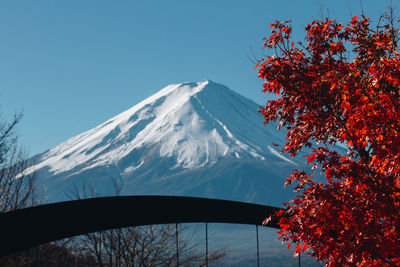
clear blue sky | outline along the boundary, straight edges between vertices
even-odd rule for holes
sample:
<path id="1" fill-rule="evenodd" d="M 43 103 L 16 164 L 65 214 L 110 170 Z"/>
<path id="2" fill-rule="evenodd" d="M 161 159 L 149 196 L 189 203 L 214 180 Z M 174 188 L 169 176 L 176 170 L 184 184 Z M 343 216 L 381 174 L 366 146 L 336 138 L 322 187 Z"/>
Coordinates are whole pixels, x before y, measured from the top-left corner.
<path id="1" fill-rule="evenodd" d="M 14 1 L 0 1 L 0 106 L 6 118 L 10 118 L 13 112 L 23 110 L 24 117 L 18 128 L 21 143 L 26 146 L 31 155 L 41 152 L 73 136 L 89 129 L 132 106 L 171 83 L 209 79 L 226 85 L 237 92 L 261 104 L 267 96 L 260 94 L 262 83 L 253 69 L 254 65 L 248 58 L 254 49 L 256 55 L 261 55 L 262 38 L 269 33 L 269 24 L 275 20 L 292 20 L 296 37 L 300 38 L 307 23 L 316 18 L 321 18 L 321 13 L 346 23 L 350 17 L 361 13 L 360 0 L 304 0 L 254 1 L 196 0 L 141 1 L 127 0 L 60 0 Z M 375 19 L 384 12 L 389 2 L 385 0 L 362 0 L 365 15 Z M 393 0 L 393 6 L 400 8 L 400 0 Z"/>

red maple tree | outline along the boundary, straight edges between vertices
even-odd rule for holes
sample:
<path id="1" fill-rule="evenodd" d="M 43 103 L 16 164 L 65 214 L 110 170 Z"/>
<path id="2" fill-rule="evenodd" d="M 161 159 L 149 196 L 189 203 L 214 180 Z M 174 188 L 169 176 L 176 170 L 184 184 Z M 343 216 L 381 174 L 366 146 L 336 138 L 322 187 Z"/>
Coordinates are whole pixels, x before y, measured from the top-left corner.
<path id="1" fill-rule="evenodd" d="M 354 18 L 345 26 L 331 19 L 316 20 L 306 26 L 305 44 L 291 42 L 292 27 L 289 22 L 275 22 L 271 24 L 271 35 L 265 39 L 264 47 L 275 50 L 275 55 L 261 59 L 257 65 L 259 78 L 264 79 L 264 91 L 278 96 L 268 102 L 261 109 L 265 123 L 278 120 L 279 127 L 287 129 L 286 142 L 281 150 L 295 157 L 303 147 L 309 152 L 306 158 L 313 171 L 295 170 L 286 181 L 287 185 L 294 184 L 299 195 L 287 204 L 283 211 L 279 214 L 281 230 L 278 235 L 285 241 L 297 245 L 296 253 L 304 251 L 329 266 L 400 266 L 400 79 L 399 30 L 396 26 L 399 21 L 389 12 L 372 26 L 371 20 L 363 16 Z M 344 156 L 334 149 L 337 144 L 347 144 L 348 152 Z M 319 183 L 311 174 L 318 170 L 327 180 Z"/>

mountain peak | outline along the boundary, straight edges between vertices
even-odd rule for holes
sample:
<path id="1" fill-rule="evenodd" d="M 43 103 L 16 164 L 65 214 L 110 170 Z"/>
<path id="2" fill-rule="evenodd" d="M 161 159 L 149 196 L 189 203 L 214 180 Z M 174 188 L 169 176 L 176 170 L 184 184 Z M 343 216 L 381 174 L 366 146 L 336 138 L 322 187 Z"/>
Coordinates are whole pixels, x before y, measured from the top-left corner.
<path id="1" fill-rule="evenodd" d="M 258 111 L 259 105 L 222 85 L 208 80 L 197 82 L 188 82 L 170 85 L 132 107 L 90 130 L 76 136 L 37 156 L 32 160 L 36 164 L 30 168 L 36 171 L 40 182 L 46 186 L 51 200 L 66 200 L 59 192 L 83 184 L 95 186 L 97 191 L 107 195 L 115 178 L 125 185 L 124 192 L 131 194 L 174 194 L 209 197 L 215 197 L 243 201 L 271 201 L 284 200 L 280 194 L 283 182 L 280 177 L 284 177 L 283 169 L 291 169 L 297 164 L 275 150 L 269 144 L 274 143 L 283 143 L 284 137 L 271 125 L 263 126 L 263 120 Z M 272 195 L 265 195 L 259 191 L 266 183 L 275 188 Z"/>
<path id="2" fill-rule="evenodd" d="M 145 163 L 155 158 L 168 159 L 171 165 L 168 169 L 193 169 L 211 165 L 224 158 L 247 159 L 256 159 L 263 160 L 267 157 L 279 158 L 284 161 L 289 161 L 271 148 L 268 144 L 282 140 L 281 136 L 277 134 L 274 128 L 263 126 L 262 118 L 258 111 L 259 106 L 250 100 L 234 92 L 225 86 L 208 80 L 198 82 L 187 82 L 168 86 L 129 109 L 88 131 L 74 137 L 38 156 L 36 170 L 45 168 L 54 175 L 66 172 L 75 173 L 101 166 L 117 165 L 123 168 L 122 173 L 132 173 L 141 167 Z"/>

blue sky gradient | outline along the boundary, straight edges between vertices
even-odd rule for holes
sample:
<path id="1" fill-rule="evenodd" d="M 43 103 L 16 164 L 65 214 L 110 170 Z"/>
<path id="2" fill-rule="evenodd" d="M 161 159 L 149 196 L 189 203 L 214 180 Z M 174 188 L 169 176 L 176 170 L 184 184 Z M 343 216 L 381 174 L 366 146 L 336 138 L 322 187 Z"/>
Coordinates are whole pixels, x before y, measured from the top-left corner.
<path id="1" fill-rule="evenodd" d="M 334 1 L 322 0 L 238 1 L 212 0 L 192 1 L 177 0 L 161 1 L 122 1 L 84 0 L 56 1 L 52 0 L 24 1 L 0 1 L 0 106 L 5 117 L 9 120 L 14 112 L 23 110 L 24 117 L 18 128 L 21 142 L 26 146 L 31 155 L 39 153 L 73 136 L 89 129 L 136 104 L 168 84 L 209 79 L 226 85 L 235 91 L 261 104 L 268 97 L 260 93 L 262 81 L 257 78 L 257 74 L 251 61 L 252 51 L 259 57 L 262 53 L 262 40 L 269 32 L 269 24 L 276 20 L 292 20 L 295 39 L 300 40 L 304 37 L 304 26 L 311 21 L 326 15 L 345 23 L 353 16 L 361 13 L 360 0 Z M 390 1 L 363 0 L 362 4 L 365 14 L 375 20 L 385 11 Z M 392 5 L 399 10 L 400 0 L 393 0 Z"/>

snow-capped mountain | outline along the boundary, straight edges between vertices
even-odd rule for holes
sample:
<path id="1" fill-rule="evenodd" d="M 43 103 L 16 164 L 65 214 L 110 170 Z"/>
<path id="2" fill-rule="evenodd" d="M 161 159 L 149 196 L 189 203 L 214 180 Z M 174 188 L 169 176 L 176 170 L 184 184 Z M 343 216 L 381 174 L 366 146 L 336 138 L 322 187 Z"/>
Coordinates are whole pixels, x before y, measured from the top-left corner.
<path id="1" fill-rule="evenodd" d="M 258 113 L 259 105 L 222 85 L 207 80 L 196 83 L 186 83 L 170 85 L 124 112 L 88 131 L 71 138 L 57 146 L 33 158 L 34 165 L 29 169 L 36 171 L 39 182 L 45 185 L 50 202 L 68 199 L 65 193 L 75 187 L 80 188 L 83 184 L 96 188 L 97 192 L 104 194 L 113 194 L 115 181 L 123 185 L 121 194 L 156 194 L 202 196 L 277 205 L 289 199 L 291 195 L 290 190 L 283 190 L 283 182 L 287 174 L 301 163 L 280 154 L 270 143 L 283 143 L 283 133 L 277 131 L 274 125 L 263 126 L 262 116 Z"/>

